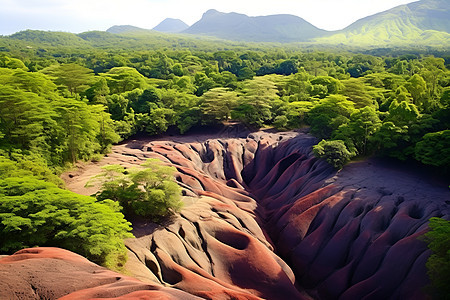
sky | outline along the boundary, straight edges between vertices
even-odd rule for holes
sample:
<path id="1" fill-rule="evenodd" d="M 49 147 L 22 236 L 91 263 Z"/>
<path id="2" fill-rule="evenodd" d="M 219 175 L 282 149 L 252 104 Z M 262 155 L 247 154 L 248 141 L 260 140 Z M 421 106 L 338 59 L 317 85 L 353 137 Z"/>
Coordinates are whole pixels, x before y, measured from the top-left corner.
<path id="1" fill-rule="evenodd" d="M 291 14 L 301 17 L 319 28 L 327 30 L 336 30 L 344 28 L 360 18 L 380 12 L 402 4 L 414 2 L 414 0 L 259 0 L 252 1 L 234 0 L 109 0 L 0 0 L 0 35 L 8 35 L 23 30 L 29 29 L 72 32 L 77 33 L 93 30 L 105 30 L 114 25 L 131 25 L 143 28 L 150 29 L 154 27 L 166 18 L 173 18 L 180 19 L 190 26 L 201 18 L 203 13 L 210 9 L 215 9 L 222 12 L 234 12 L 241 13 L 251 16 L 258 16 L 276 14 Z"/>

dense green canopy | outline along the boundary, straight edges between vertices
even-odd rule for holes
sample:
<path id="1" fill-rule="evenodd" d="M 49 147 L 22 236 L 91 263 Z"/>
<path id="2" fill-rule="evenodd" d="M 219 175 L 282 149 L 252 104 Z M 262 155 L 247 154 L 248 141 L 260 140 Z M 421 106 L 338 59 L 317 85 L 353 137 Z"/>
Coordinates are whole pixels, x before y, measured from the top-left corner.
<path id="1" fill-rule="evenodd" d="M 143 216 L 158 220 L 180 208 L 179 189 L 173 178 L 173 170 L 152 163 L 144 169 L 128 171 L 116 169 L 116 177 L 106 183 L 98 201 L 93 198 L 77 195 L 62 189 L 63 184 L 56 174 L 80 160 L 98 160 L 116 143 L 137 134 L 154 135 L 176 130 L 185 134 L 193 127 L 237 120 L 251 128 L 272 127 L 282 130 L 297 129 L 309 125 L 310 133 L 322 140 L 314 149 L 316 155 L 325 159 L 339 169 L 352 158 L 372 155 L 389 156 L 404 160 L 413 159 L 442 171 L 450 172 L 449 150 L 450 114 L 450 58 L 447 53 L 428 48 L 354 50 L 349 52 L 338 47 L 333 49 L 303 48 L 299 45 L 250 44 L 188 38 L 152 33 L 129 35 L 117 35 L 95 32 L 77 35 L 32 31 L 26 31 L 11 37 L 0 37 L 0 253 L 10 253 L 23 247 L 53 245 L 75 250 L 93 260 L 110 266 L 123 264 L 124 248 L 122 239 L 129 236 L 130 225 L 124 220 L 122 212 L 129 216 Z"/>

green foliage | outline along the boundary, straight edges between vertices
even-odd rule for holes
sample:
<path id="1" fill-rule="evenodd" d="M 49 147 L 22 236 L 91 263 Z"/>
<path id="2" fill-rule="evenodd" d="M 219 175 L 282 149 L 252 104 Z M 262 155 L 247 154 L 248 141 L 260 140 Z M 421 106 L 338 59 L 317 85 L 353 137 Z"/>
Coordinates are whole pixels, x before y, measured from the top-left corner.
<path id="1" fill-rule="evenodd" d="M 408 126 L 397 126 L 392 122 L 384 122 L 380 127 L 369 139 L 372 149 L 380 154 L 388 155 L 393 157 L 402 158 L 402 154 L 403 148 L 400 146 L 407 143 L 410 138 L 408 134 Z"/>
<path id="2" fill-rule="evenodd" d="M 415 155 L 418 160 L 425 164 L 432 165 L 439 167 L 443 167 L 446 171 L 450 170 L 450 130 L 441 131 L 432 133 L 428 133 L 424 135 L 422 140 L 417 143 L 415 149 Z"/>
<path id="3" fill-rule="evenodd" d="M 203 94 L 200 106 L 204 115 L 206 120 L 223 121 L 228 121 L 231 116 L 231 111 L 236 107 L 237 103 L 237 93 L 230 90 L 226 88 L 214 88 Z"/>
<path id="4" fill-rule="evenodd" d="M 351 159 L 352 155 L 346 147 L 344 142 L 340 140 L 333 140 L 329 141 L 323 140 L 313 147 L 313 151 L 316 156 L 325 160 L 336 168 L 341 169 L 344 165 L 346 163 Z"/>
<path id="5" fill-rule="evenodd" d="M 45 75 L 34 73 L 25 76 L 24 71 L 16 70 L 0 69 L 0 75 L 4 80 L 4 84 L 0 84 L 0 130 L 3 137 L 0 141 L 0 146 L 11 154 L 16 148 L 38 154 L 45 159 L 48 165 L 55 166 L 63 166 L 65 162 L 74 162 L 78 159 L 87 159 L 95 153 L 107 152 L 112 143 L 118 142 L 119 137 L 113 130 L 113 126 L 109 114 L 105 113 L 103 106 L 89 105 L 85 102 L 69 98 L 64 98 L 55 93 L 55 86 Z"/>
<path id="6" fill-rule="evenodd" d="M 10 159 L 0 154 L 0 179 L 4 179 L 10 177 L 27 177 L 31 176 L 37 179 L 46 181 L 56 185 L 59 187 L 64 187 L 64 182 L 49 169 L 45 164 L 44 159 L 37 157 L 33 157 L 33 160 L 21 157 L 16 157 L 15 160 Z M 17 156 L 16 154 L 11 156 Z"/>
<path id="7" fill-rule="evenodd" d="M 97 263 L 113 268 L 119 268 L 126 261 L 126 250 L 122 238 L 131 237 L 129 224 L 124 218 L 117 203 L 109 200 L 97 202 L 95 198 L 79 195 L 66 190 L 59 189 L 53 184 L 29 176 L 0 178 L 0 249 L 1 253 L 12 253 L 25 247 L 44 246 L 61 247 L 78 253 Z"/>
<path id="8" fill-rule="evenodd" d="M 21 69 L 25 71 L 28 71 L 28 69 L 22 61 L 18 59 L 12 58 L 2 55 L 0 55 L 0 68 L 19 69 Z"/>
<path id="9" fill-rule="evenodd" d="M 232 113 L 233 118 L 237 119 L 247 124 L 259 128 L 266 122 L 272 119 L 272 108 L 273 102 L 279 98 L 277 94 L 277 89 L 273 77 L 268 76 L 255 78 L 246 82 L 242 91 L 243 93 L 238 99 L 236 108 Z"/>
<path id="10" fill-rule="evenodd" d="M 173 176 L 175 172 L 175 168 L 162 165 L 161 162 L 155 159 L 149 159 L 137 169 L 127 170 L 118 165 L 111 165 L 103 167 L 103 172 L 94 178 L 96 180 L 100 179 L 102 183 L 101 191 L 97 195 L 98 200 L 111 199 L 117 201 L 123 208 L 126 215 L 131 216 L 136 215 L 150 218 L 155 221 L 159 221 L 163 218 L 168 216 L 180 210 L 183 204 L 181 200 L 181 189 L 175 181 Z"/>
<path id="11" fill-rule="evenodd" d="M 381 98 L 380 89 L 375 88 L 365 83 L 364 82 L 364 78 L 352 78 L 343 82 L 344 87 L 343 90 L 343 94 L 349 98 L 347 99 L 355 103 L 355 108 L 362 108 L 368 106 L 377 107 L 378 105 L 377 99 Z"/>
<path id="12" fill-rule="evenodd" d="M 393 121 L 396 125 L 410 125 L 416 122 L 416 121 L 419 116 L 419 111 L 415 105 L 406 101 L 402 101 L 399 103 L 395 101 L 390 104 L 389 110 L 389 115 L 388 119 Z"/>
<path id="13" fill-rule="evenodd" d="M 434 217 L 430 219 L 429 226 L 430 230 L 424 235 L 424 239 L 428 242 L 428 248 L 431 249 L 432 253 L 426 264 L 428 271 L 428 275 L 431 279 L 431 283 L 435 290 L 433 299 L 447 299 L 450 294 L 450 287 L 449 283 L 450 273 L 450 221 L 443 219 Z"/>
<path id="14" fill-rule="evenodd" d="M 114 67 L 106 73 L 101 75 L 106 78 L 110 92 L 114 94 L 124 93 L 124 92 L 133 90 L 137 88 L 146 88 L 147 84 L 144 76 L 135 69 L 130 67 Z"/>
<path id="15" fill-rule="evenodd" d="M 326 98 L 313 107 L 308 113 L 307 120 L 311 127 L 311 133 L 320 138 L 329 138 L 334 130 L 335 130 L 342 124 L 348 123 L 348 119 L 354 110 L 354 104 L 345 97 L 340 95 L 333 95 Z"/>
<path id="16" fill-rule="evenodd" d="M 0 37 L 0 85 L 0 151 L 8 156 L 38 157 L 51 168 L 59 168 L 68 162 L 100 156 L 109 150 L 112 144 L 138 133 L 161 134 L 176 126 L 182 134 L 193 126 L 235 119 L 255 128 L 270 126 L 280 129 L 294 129 L 309 124 L 312 133 L 321 138 L 342 140 L 352 155 L 386 155 L 404 159 L 415 157 L 416 144 L 428 133 L 449 130 L 448 117 L 448 90 L 450 75 L 444 52 L 433 49 L 374 49 L 359 53 L 361 49 L 349 49 L 319 50 L 298 45 L 284 45 L 233 43 L 208 39 L 165 35 L 148 31 L 142 31 L 121 35 L 102 32 L 87 32 L 79 35 L 32 31 L 26 31 L 10 37 Z"/>
<path id="17" fill-rule="evenodd" d="M 55 83 L 60 86 L 67 88 L 71 96 L 83 92 L 93 80 L 93 74 L 92 70 L 77 64 L 71 64 L 53 65 L 41 71 L 53 78 Z"/>
<path id="18" fill-rule="evenodd" d="M 351 152 L 363 155 L 367 154 L 367 145 L 370 138 L 381 126 L 381 122 L 375 110 L 370 107 L 364 107 L 364 108 L 354 111 L 351 115 L 348 123 L 340 125 L 338 128 L 333 134 L 333 139 L 345 141 L 347 147 Z"/>

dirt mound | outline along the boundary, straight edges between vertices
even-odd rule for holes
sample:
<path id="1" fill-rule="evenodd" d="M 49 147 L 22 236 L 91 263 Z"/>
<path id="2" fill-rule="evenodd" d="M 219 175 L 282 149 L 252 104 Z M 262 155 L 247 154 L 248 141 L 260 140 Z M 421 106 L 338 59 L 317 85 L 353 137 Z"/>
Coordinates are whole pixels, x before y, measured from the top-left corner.
<path id="1" fill-rule="evenodd" d="M 19 251 L 12 255 L 0 259 L 0 299 L 84 299 L 101 298 L 140 299 L 200 299 L 184 292 L 157 284 L 144 283 L 130 277 L 107 270 L 92 263 L 80 256 L 69 251 L 57 248 L 32 248 Z"/>

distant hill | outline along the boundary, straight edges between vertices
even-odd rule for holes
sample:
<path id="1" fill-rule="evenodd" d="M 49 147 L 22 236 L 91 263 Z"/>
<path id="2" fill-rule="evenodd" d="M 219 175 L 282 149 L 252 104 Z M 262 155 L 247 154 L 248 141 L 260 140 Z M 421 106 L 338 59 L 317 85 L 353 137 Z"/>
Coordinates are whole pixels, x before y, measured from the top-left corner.
<path id="1" fill-rule="evenodd" d="M 324 43 L 338 44 L 339 43 L 357 45 L 404 44 L 404 43 L 413 44 L 418 43 L 432 45 L 450 45 L 450 0 L 423 0 L 405 5 L 398 6 L 389 10 L 358 20 L 346 28 L 330 36 L 317 39 L 317 41 Z"/>
<path id="2" fill-rule="evenodd" d="M 114 25 L 106 30 L 106 32 L 112 33 L 115 34 L 134 33 L 143 33 L 151 31 L 150 29 L 145 29 L 134 26 L 128 25 Z"/>
<path id="3" fill-rule="evenodd" d="M 223 13 L 216 10 L 210 10 L 203 14 L 201 19 L 183 32 L 184 33 L 213 36 L 225 39 L 234 40 L 260 42 L 291 42 L 308 41 L 309 39 L 325 35 L 327 32 L 316 27 L 299 17 L 291 15 L 275 15 L 255 17 L 250 17 L 243 14 L 233 13 Z"/>
<path id="4" fill-rule="evenodd" d="M 22 41 L 54 46 L 80 46 L 87 45 L 86 41 L 81 38 L 75 34 L 66 32 L 56 32 L 36 30 L 25 30 L 13 34 L 8 37 L 10 38 Z"/>
<path id="5" fill-rule="evenodd" d="M 178 33 L 182 31 L 187 29 L 189 26 L 181 20 L 177 19 L 167 18 L 164 20 L 155 27 L 154 26 L 153 30 L 161 32 L 176 33 Z"/>

